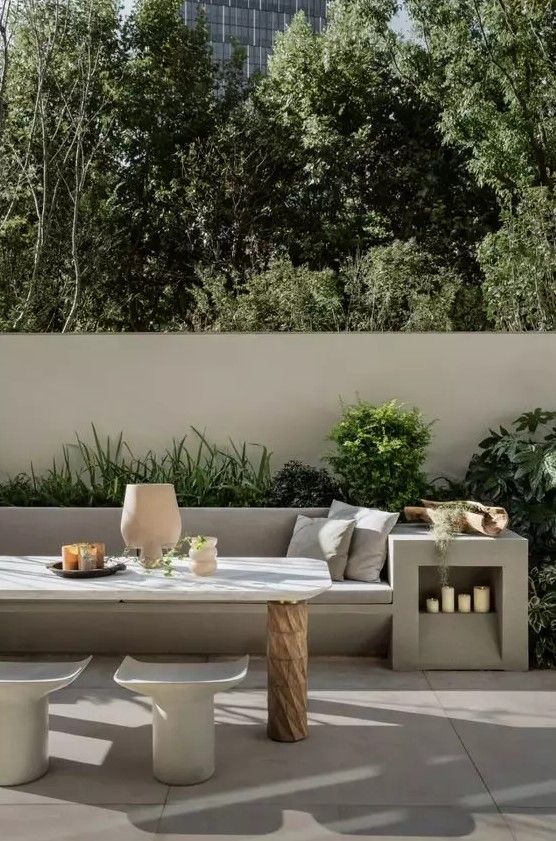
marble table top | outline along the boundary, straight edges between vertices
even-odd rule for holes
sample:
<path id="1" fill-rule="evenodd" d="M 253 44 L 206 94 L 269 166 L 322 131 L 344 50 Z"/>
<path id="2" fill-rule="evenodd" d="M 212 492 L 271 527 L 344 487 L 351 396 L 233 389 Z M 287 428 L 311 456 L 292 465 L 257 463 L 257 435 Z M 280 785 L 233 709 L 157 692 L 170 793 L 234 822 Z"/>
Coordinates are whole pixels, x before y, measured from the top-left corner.
<path id="1" fill-rule="evenodd" d="M 218 558 L 218 569 L 214 576 L 200 577 L 191 574 L 186 561 L 174 561 L 175 572 L 167 578 L 161 570 L 146 571 L 128 558 L 121 559 L 128 565 L 127 571 L 104 577 L 77 579 L 59 577 L 49 570 L 46 565 L 61 559 L 41 556 L 0 556 L 0 601 L 21 601 L 94 600 L 108 602 L 131 601 L 255 602 L 308 600 L 331 587 L 331 581 L 327 564 L 319 560 L 303 558 Z"/>

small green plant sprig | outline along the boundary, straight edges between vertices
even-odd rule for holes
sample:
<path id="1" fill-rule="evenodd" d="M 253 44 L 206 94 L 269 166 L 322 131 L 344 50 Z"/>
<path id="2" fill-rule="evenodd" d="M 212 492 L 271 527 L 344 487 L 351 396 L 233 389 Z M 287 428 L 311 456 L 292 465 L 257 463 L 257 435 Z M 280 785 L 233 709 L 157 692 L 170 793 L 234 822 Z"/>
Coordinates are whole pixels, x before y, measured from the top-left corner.
<path id="1" fill-rule="evenodd" d="M 336 443 L 336 452 L 326 458 L 339 477 L 345 500 L 358 505 L 379 507 L 392 511 L 400 511 L 403 507 L 417 502 L 424 494 L 427 482 L 423 469 L 427 448 L 431 439 L 430 423 L 425 422 L 420 411 L 416 409 L 406 410 L 397 401 L 393 400 L 378 406 L 362 401 L 344 408 L 343 417 L 332 429 L 329 438 Z"/>
<path id="2" fill-rule="evenodd" d="M 160 562 L 160 566 L 164 571 L 164 575 L 168 577 L 172 576 L 174 572 L 173 562 L 178 559 L 184 559 L 187 555 L 184 547 L 188 546 L 196 550 L 200 550 L 206 547 L 208 543 L 208 538 L 201 535 L 195 536 L 185 536 L 181 538 L 173 549 L 164 554 Z"/>
<path id="3" fill-rule="evenodd" d="M 438 570 L 441 588 L 449 585 L 449 565 L 448 560 L 450 543 L 461 530 L 463 516 L 469 512 L 481 513 L 481 509 L 472 503 L 462 500 L 444 501 L 430 512 L 432 522 L 431 533 L 435 543 L 435 547 L 439 562 Z"/>

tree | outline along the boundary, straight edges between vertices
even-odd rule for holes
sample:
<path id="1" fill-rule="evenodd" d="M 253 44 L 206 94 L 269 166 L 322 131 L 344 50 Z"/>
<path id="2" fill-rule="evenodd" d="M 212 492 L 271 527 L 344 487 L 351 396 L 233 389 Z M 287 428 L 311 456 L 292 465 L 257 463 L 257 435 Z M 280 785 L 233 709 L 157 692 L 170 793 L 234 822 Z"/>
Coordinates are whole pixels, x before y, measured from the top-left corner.
<path id="1" fill-rule="evenodd" d="M 514 195 L 531 186 L 553 186 L 556 169 L 556 122 L 554 118 L 554 103 L 556 99 L 556 9 L 553 0 L 539 0 L 535 3 L 509 2 L 505 0 L 407 0 L 410 11 L 420 30 L 426 47 L 413 46 L 410 51 L 414 74 L 419 79 L 424 92 L 442 106 L 440 127 L 446 140 L 466 150 L 470 156 L 470 165 L 480 182 L 491 185 L 501 196 Z"/>
<path id="2" fill-rule="evenodd" d="M 192 318 L 194 328 L 199 330 L 230 331 L 323 331 L 344 329 L 344 317 L 340 292 L 335 274 L 331 270 L 313 271 L 304 266 L 294 267 L 289 260 L 281 258 L 271 261 L 265 272 L 248 274 L 247 279 L 230 290 L 223 275 L 204 275 L 201 287 L 194 292 L 196 305 Z"/>
<path id="3" fill-rule="evenodd" d="M 409 6 L 420 28 L 426 46 L 410 48 L 410 63 L 421 82 L 421 89 L 442 107 L 440 126 L 445 140 L 469 154 L 469 167 L 481 183 L 489 185 L 497 192 L 502 222 L 502 230 L 487 235 L 479 250 L 480 262 L 486 276 L 484 291 L 488 311 L 498 329 L 554 329 L 555 314 L 553 258 L 556 251 L 556 121 L 553 110 L 556 99 L 556 7 L 552 0 L 540 0 L 536 3 L 506 2 L 502 0 L 410 0 Z"/>
<path id="4" fill-rule="evenodd" d="M 124 31 L 125 48 L 128 56 L 116 106 L 118 174 L 118 188 L 111 201 L 110 224 L 118 233 L 120 256 L 115 266 L 110 292 L 121 314 L 118 321 L 126 329 L 158 329 L 177 314 L 182 316 L 197 257 L 189 233 L 192 223 L 183 205 L 183 193 L 188 180 L 187 156 L 195 141 L 207 141 L 215 125 L 217 102 L 214 94 L 217 78 L 212 61 L 206 28 L 202 22 L 193 30 L 185 25 L 180 13 L 181 0 L 138 0 Z"/>
<path id="5" fill-rule="evenodd" d="M 342 272 L 349 301 L 347 323 L 349 329 L 377 331 L 422 331 L 433 330 L 448 331 L 452 329 L 452 314 L 461 279 L 453 270 L 441 266 L 433 256 L 419 249 L 413 241 L 403 243 L 397 241 L 389 245 L 376 247 L 351 261 L 343 268 Z"/>
<path id="6" fill-rule="evenodd" d="M 479 254 L 485 277 L 484 289 L 488 310 L 496 329 L 513 331 L 536 330 L 556 330 L 556 207 L 553 191 L 546 187 L 533 187 L 524 191 L 521 201 L 514 212 L 508 209 L 502 212 L 502 226 L 500 230 L 486 237 L 480 247 Z"/>
<path id="7" fill-rule="evenodd" d="M 400 74 L 393 61 L 395 38 L 387 26 L 396 4 L 374 0 L 336 0 L 330 4 L 327 30 L 321 35 L 315 35 L 301 14 L 296 17 L 287 31 L 277 39 L 268 75 L 254 92 L 254 100 L 267 119 L 270 134 L 277 138 L 290 170 L 288 206 L 291 221 L 283 243 L 295 261 L 309 260 L 314 265 L 337 265 L 347 254 L 396 239 L 405 240 L 414 237 L 423 247 L 455 263 L 470 280 L 478 274 L 474 253 L 479 237 L 491 229 L 494 202 L 489 190 L 479 190 L 466 170 L 464 156 L 443 146 L 437 127 L 437 108 L 424 102 L 413 84 Z"/>
<path id="8" fill-rule="evenodd" d="M 89 214 L 94 212 L 91 196 L 85 198 L 85 187 L 94 176 L 93 171 L 102 172 L 106 158 L 107 120 L 111 74 L 117 50 L 116 36 L 118 20 L 116 0 L 21 0 L 13 26 L 13 53 L 7 85 L 7 96 L 10 103 L 3 140 L 6 180 L 1 196 L 0 241 L 4 247 L 2 281 L 5 301 L 13 314 L 12 329 L 24 324 L 30 329 L 63 329 L 74 317 L 83 282 L 82 244 L 85 221 L 81 218 L 86 202 Z M 17 271 L 9 275 L 12 262 Z"/>

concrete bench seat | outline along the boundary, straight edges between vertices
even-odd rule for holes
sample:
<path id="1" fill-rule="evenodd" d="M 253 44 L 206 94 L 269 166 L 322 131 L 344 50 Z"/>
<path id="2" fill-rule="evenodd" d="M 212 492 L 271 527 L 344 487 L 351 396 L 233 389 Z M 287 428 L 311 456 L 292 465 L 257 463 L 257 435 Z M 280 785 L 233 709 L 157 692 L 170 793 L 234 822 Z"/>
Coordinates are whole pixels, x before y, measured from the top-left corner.
<path id="1" fill-rule="evenodd" d="M 393 588 L 386 582 L 370 583 L 348 580 L 338 582 L 333 582 L 332 587 L 328 590 L 316 596 L 312 603 L 317 604 L 344 605 L 366 605 L 393 604 Z"/>

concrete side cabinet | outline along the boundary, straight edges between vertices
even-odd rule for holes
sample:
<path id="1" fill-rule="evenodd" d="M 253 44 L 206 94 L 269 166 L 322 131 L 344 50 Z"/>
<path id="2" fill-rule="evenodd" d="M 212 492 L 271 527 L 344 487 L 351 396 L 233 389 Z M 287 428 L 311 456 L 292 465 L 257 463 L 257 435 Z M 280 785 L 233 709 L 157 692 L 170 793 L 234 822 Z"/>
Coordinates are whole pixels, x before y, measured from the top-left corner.
<path id="1" fill-rule="evenodd" d="M 528 545 L 527 540 L 508 530 L 495 539 L 475 534 L 456 536 L 448 549 L 449 583 L 456 589 L 456 612 L 458 592 L 473 593 L 474 585 L 488 585 L 491 591 L 491 613 L 446 613 L 430 614 L 426 612 L 426 598 L 433 596 L 440 598 L 440 582 L 438 572 L 438 558 L 429 528 L 422 526 L 398 526 L 389 538 L 390 564 L 394 594 L 391 657 L 393 670 L 436 669 L 457 669 L 528 670 Z"/>

